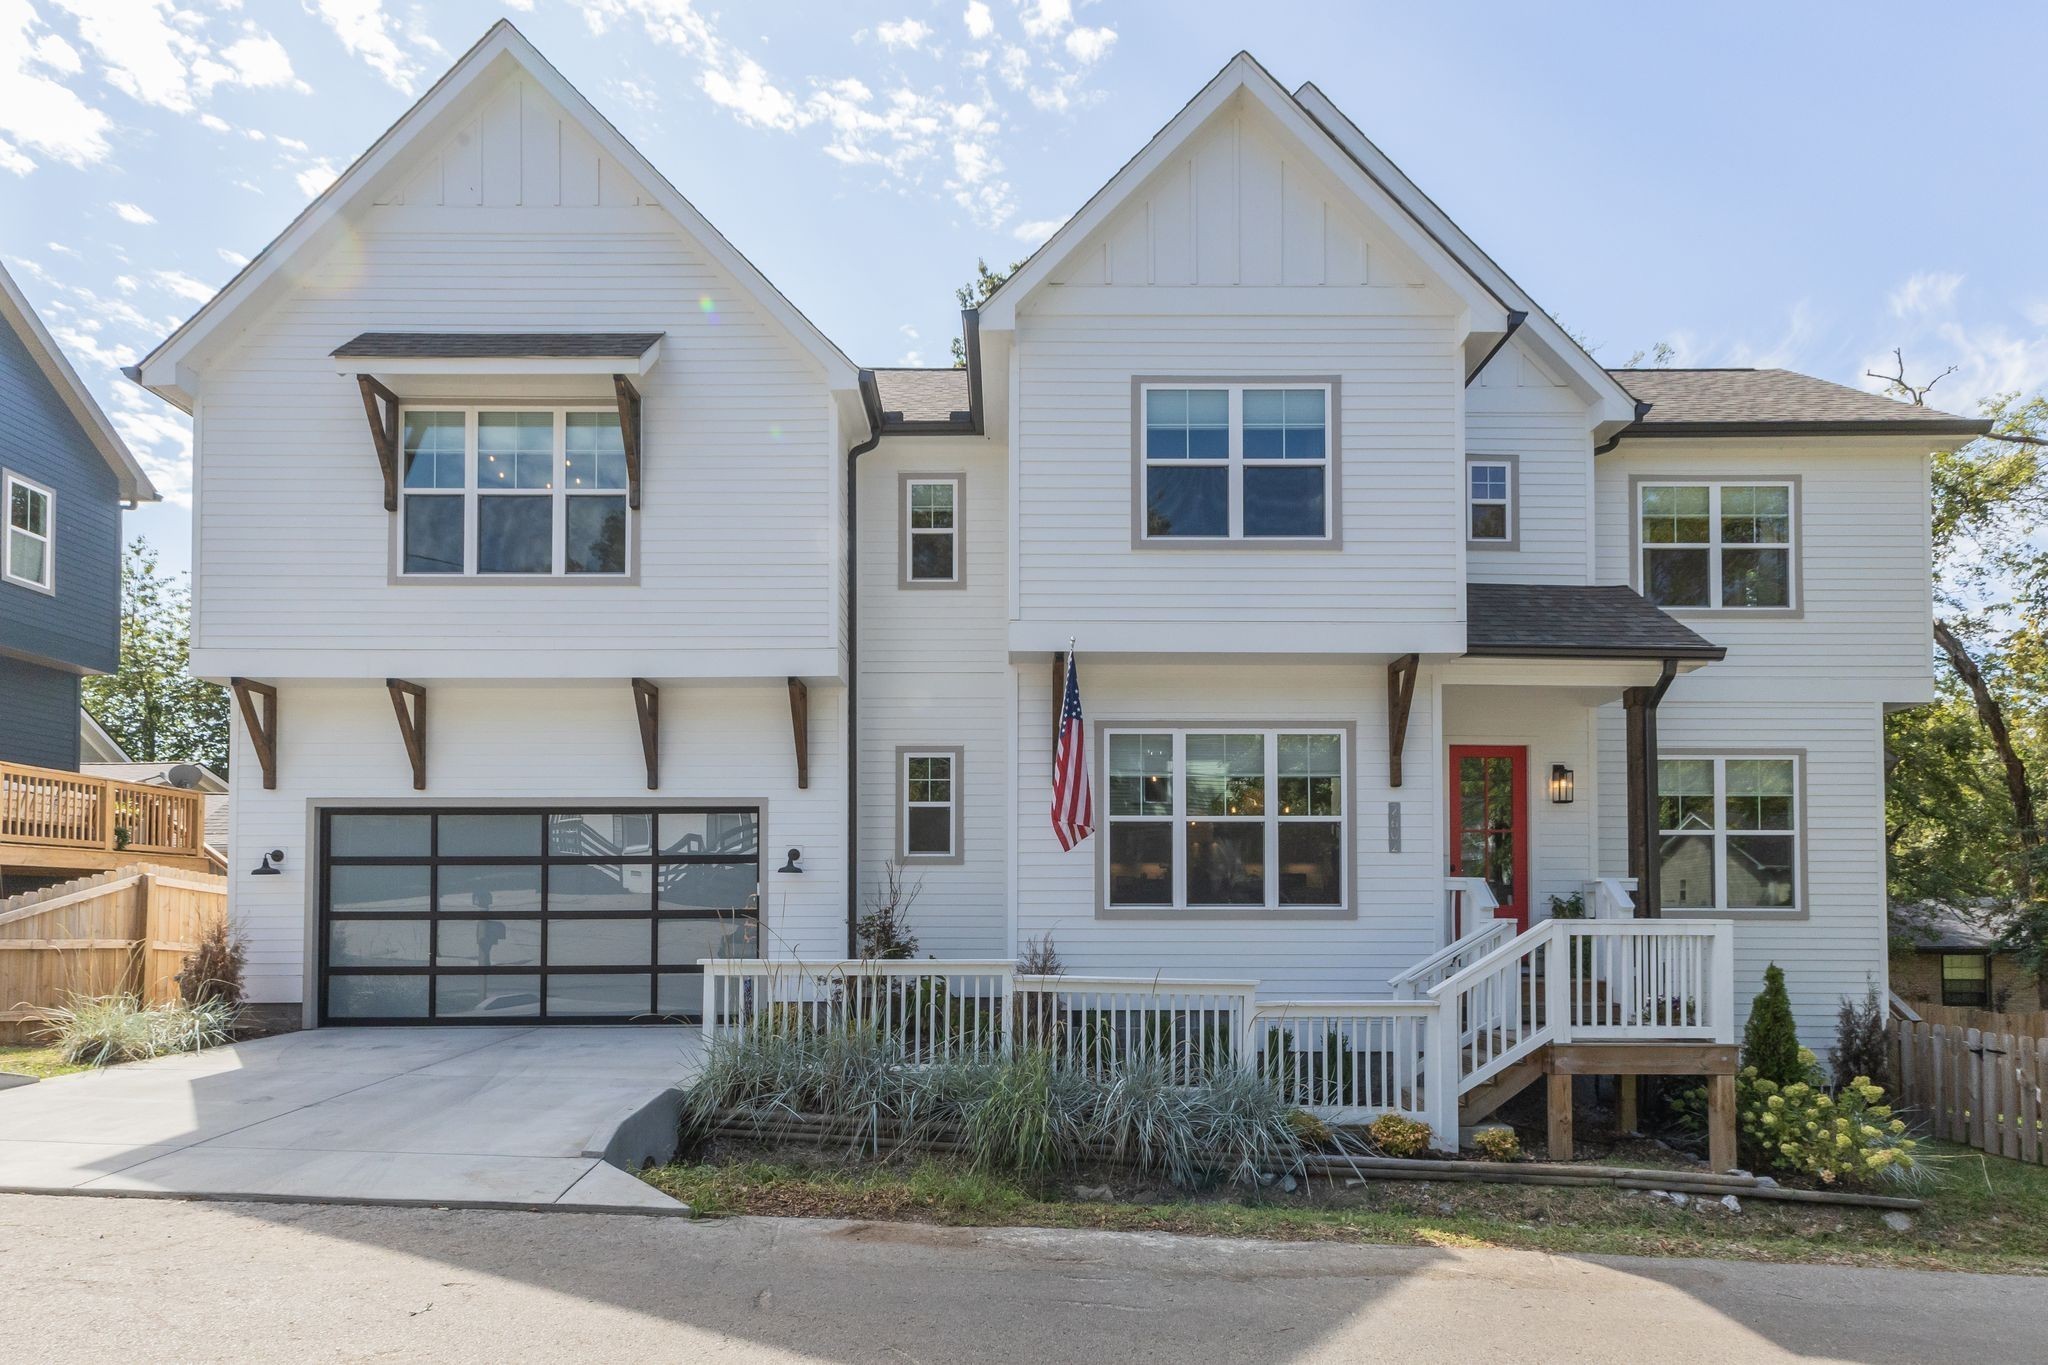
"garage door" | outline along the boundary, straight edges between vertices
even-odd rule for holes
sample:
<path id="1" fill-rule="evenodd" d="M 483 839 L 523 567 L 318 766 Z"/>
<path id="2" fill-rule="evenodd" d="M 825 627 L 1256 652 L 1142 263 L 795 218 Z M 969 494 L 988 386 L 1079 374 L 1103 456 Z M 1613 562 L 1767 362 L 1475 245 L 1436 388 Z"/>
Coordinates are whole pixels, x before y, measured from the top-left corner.
<path id="1" fill-rule="evenodd" d="M 761 879 L 758 811 L 746 807 L 563 809 L 351 809 L 323 811 L 320 822 L 320 1018 L 335 1023 L 621 1022 L 695 1019 L 702 1000 L 701 958 L 758 956 Z"/>

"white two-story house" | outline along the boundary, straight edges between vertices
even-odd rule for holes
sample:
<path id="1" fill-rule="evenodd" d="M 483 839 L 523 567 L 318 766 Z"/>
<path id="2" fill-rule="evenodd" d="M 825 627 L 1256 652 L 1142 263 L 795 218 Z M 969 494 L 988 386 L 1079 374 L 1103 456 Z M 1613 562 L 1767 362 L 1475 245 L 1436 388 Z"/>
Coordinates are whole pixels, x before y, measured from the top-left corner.
<path id="1" fill-rule="evenodd" d="M 1534 923 L 1573 895 L 1605 913 L 1733 918 L 1743 999 L 1771 960 L 1784 965 L 1808 1040 L 1821 1044 L 1840 999 L 1886 979 L 1882 715 L 1931 697 L 1927 454 L 1983 426 L 1782 371 L 1605 371 L 1311 85 L 1290 93 L 1248 56 L 1236 57 L 967 322 L 964 369 L 861 369 L 822 334 L 508 25 L 499 25 L 135 375 L 195 419 L 194 669 L 237 689 L 231 877 L 255 995 L 315 1023 L 694 1018 L 707 957 L 843 958 L 856 919 L 900 866 L 924 954 L 999 961 L 1049 934 L 1071 972 L 1251 978 L 1273 999 L 1369 999 L 1484 913 Z M 1064 852 L 1048 819 L 1057 691 L 1070 641 L 1078 661 L 1097 828 Z"/>

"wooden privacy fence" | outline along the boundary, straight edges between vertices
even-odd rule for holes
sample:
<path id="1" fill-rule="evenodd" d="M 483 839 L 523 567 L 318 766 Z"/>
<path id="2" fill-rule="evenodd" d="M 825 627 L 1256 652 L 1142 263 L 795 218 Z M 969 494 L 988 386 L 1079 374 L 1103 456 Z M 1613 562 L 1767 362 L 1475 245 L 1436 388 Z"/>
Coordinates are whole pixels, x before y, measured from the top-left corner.
<path id="1" fill-rule="evenodd" d="M 176 976 L 209 924 L 226 913 L 226 878 L 140 863 L 0 901 L 0 1042 L 33 1042 L 50 1009 L 73 995 L 137 994 L 147 1003 L 167 1003 L 180 998 Z"/>
<path id="2" fill-rule="evenodd" d="M 1892 1062 L 1900 1106 L 1914 1110 L 1936 1138 L 1964 1144 L 1984 1152 L 2034 1164 L 2048 1164 L 2048 1137 L 2041 1128 L 2048 1115 L 2042 1088 L 2048 1077 L 2048 1039 L 1945 1025 L 1894 1020 L 1892 1038 Z"/>
<path id="3" fill-rule="evenodd" d="M 1908 1003 L 1922 1022 L 2000 1033 L 2010 1033 L 2048 1040 L 2048 1010 L 2009 1009 L 2003 1012 L 1948 1006 L 1916 1001 Z"/>

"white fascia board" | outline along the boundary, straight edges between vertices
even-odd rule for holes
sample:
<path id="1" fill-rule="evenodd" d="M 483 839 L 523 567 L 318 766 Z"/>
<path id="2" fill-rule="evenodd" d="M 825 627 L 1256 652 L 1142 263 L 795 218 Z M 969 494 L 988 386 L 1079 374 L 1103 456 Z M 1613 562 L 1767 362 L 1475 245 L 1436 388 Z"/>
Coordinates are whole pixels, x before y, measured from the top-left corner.
<path id="1" fill-rule="evenodd" d="M 795 677 L 818 683 L 845 680 L 844 661 L 836 645 L 749 650 L 588 650 L 568 643 L 529 651 L 481 651 L 473 649 L 253 649 L 241 646 L 192 649 L 188 671 L 202 680 L 224 683 L 234 677 L 255 677 L 273 681 L 352 681 L 403 677 L 429 687 L 456 683 L 527 683 L 614 680 L 638 676 L 659 680 L 782 680 Z"/>
<path id="2" fill-rule="evenodd" d="M 0 267 L 0 312 L 92 444 L 116 476 L 121 499 L 128 502 L 158 501 L 162 498 L 61 349 L 5 267 Z"/>
<path id="3" fill-rule="evenodd" d="M 1634 401 L 1622 385 L 1595 360 L 1388 157 L 1317 87 L 1308 82 L 1295 92 L 1292 100 L 1362 169 L 1392 197 L 1493 293 L 1528 315 L 1517 337 L 1566 375 L 1570 388 L 1593 407 L 1597 427 L 1617 429 L 1635 419 Z"/>
<path id="4" fill-rule="evenodd" d="M 1311 153 L 1338 185 L 1355 197 L 1443 283 L 1470 315 L 1472 330 L 1495 332 L 1505 330 L 1509 308 L 1485 284 L 1418 225 L 1408 210 L 1369 177 L 1255 60 L 1241 52 L 1081 209 L 1044 243 L 981 307 L 982 332 L 1015 330 L 1018 306 L 1223 106 L 1240 93 L 1255 102 Z"/>
<path id="5" fill-rule="evenodd" d="M 1462 655 L 1466 646 L 1466 627 L 1463 620 L 1421 623 L 1333 625 L 1325 623 L 1101 621 L 1026 621 L 1010 623 L 1008 647 L 1014 661 L 1066 649 L 1071 637 L 1078 652 L 1122 655 L 1177 656 L 1190 660 L 1201 658 L 1287 656 L 1339 658 L 1407 654 Z"/>
<path id="6" fill-rule="evenodd" d="M 336 358 L 337 374 L 487 376 L 631 375 L 644 376 L 659 358 L 659 342 L 637 356 L 533 357 L 385 357 L 363 356 Z"/>
<path id="7" fill-rule="evenodd" d="M 754 266 L 507 20 L 501 20 L 246 267 L 135 368 L 132 378 L 188 412 L 197 387 L 185 365 L 232 317 L 289 280 L 292 263 L 307 251 L 316 250 L 337 232 L 348 209 L 377 188 L 378 181 L 418 144 L 431 138 L 475 89 L 488 85 L 513 65 L 532 79 L 690 235 L 725 273 L 789 333 L 822 369 L 831 389 L 857 389 L 858 368 Z"/>

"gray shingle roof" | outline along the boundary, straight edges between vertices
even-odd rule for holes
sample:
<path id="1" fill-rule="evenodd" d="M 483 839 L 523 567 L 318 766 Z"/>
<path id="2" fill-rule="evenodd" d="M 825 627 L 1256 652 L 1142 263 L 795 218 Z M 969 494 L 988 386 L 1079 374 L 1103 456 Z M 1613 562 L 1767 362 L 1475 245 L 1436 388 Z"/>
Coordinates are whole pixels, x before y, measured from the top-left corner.
<path id="1" fill-rule="evenodd" d="M 1931 900 L 1905 904 L 1893 904 L 1888 911 L 1892 935 L 1905 939 L 1912 947 L 1923 950 L 1989 951 L 2000 940 L 2004 916 L 1992 906 L 1956 906 Z"/>
<path id="2" fill-rule="evenodd" d="M 1726 652 L 1625 586 L 1547 585 L 1468 583 L 1467 654 L 1485 656 L 1609 658 L 1722 658 Z"/>
<path id="3" fill-rule="evenodd" d="M 664 337 L 665 333 L 463 333 L 365 332 L 330 353 L 337 358 L 424 358 L 428 359 L 479 358 L 588 358 L 639 357 Z"/>
<path id="4" fill-rule="evenodd" d="M 1976 435 L 1988 429 L 1990 423 L 1922 407 L 1783 369 L 1616 369 L 1610 371 L 1634 397 L 1652 406 L 1628 435 L 1709 434 L 1719 428 L 1783 428 L 1790 434 L 1804 428 L 1818 433 L 1907 430 L 1933 435 Z"/>
<path id="5" fill-rule="evenodd" d="M 970 407 L 969 374 L 965 368 L 948 367 L 927 369 L 877 369 L 873 371 L 886 424 L 965 421 Z"/>

